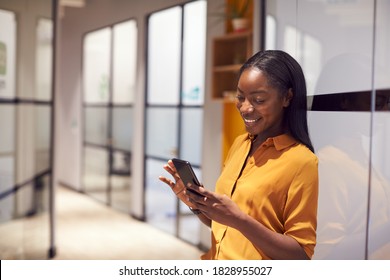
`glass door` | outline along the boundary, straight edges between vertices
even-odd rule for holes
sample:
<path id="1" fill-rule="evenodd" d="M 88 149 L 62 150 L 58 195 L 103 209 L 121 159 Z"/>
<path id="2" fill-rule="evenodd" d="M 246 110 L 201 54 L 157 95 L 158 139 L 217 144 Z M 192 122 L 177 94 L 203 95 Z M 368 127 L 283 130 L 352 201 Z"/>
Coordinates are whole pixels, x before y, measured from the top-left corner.
<path id="1" fill-rule="evenodd" d="M 199 244 L 199 232 L 200 224 L 198 220 L 183 203 L 176 199 L 169 187 L 159 181 L 158 176 L 165 173 L 162 167 L 170 158 L 177 157 L 190 161 L 201 181 L 201 150 L 204 92 L 206 16 L 206 1 L 195 1 L 185 5 L 174 7 L 154 13 L 148 19 L 147 87 L 146 108 L 146 123 L 145 180 L 145 191 L 146 221 L 158 228 L 175 235 L 194 244 Z"/>
<path id="2" fill-rule="evenodd" d="M 83 177 L 83 186 L 86 193 L 98 200 L 119 210 L 130 213 L 131 175 L 131 164 L 133 103 L 135 86 L 136 44 L 137 28 L 135 20 L 130 20 L 86 34 L 84 42 L 84 63 L 83 67 L 84 103 L 84 143 L 83 160 L 84 164 Z"/>
<path id="3" fill-rule="evenodd" d="M 83 184 L 84 192 L 100 201 L 108 204 L 109 174 L 110 143 L 109 140 L 109 115 L 110 100 L 109 81 L 111 65 L 111 28 L 107 27 L 87 34 L 84 39 L 83 60 L 83 79 L 84 101 L 84 136 L 83 161 L 84 165 L 83 174 Z"/>

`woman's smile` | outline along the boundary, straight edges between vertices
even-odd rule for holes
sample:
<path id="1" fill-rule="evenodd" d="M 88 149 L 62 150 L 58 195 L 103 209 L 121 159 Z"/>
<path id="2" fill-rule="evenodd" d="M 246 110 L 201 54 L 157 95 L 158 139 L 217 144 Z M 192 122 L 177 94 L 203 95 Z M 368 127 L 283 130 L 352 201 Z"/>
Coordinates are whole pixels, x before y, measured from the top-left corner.
<path id="1" fill-rule="evenodd" d="M 280 93 L 278 89 L 269 83 L 266 76 L 262 71 L 255 68 L 249 68 L 242 72 L 237 88 L 236 105 L 243 119 L 247 132 L 253 135 L 261 135 L 262 140 L 279 135 L 284 133 L 283 121 L 285 108 L 289 106 L 289 98 L 286 93 Z"/>
<path id="2" fill-rule="evenodd" d="M 254 123 L 256 123 L 262 118 L 247 118 L 243 116 L 242 116 L 246 126 L 252 126 L 256 124 Z"/>

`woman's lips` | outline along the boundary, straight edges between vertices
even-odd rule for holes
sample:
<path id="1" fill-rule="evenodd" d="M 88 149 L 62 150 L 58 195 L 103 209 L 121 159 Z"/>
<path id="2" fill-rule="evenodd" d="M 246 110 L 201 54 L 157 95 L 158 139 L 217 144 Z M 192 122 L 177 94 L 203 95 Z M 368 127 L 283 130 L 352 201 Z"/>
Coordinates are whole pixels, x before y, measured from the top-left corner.
<path id="1" fill-rule="evenodd" d="M 260 118 L 252 119 L 247 118 L 243 117 L 244 121 L 247 126 L 251 126 L 252 125 L 258 121 L 260 120 Z"/>

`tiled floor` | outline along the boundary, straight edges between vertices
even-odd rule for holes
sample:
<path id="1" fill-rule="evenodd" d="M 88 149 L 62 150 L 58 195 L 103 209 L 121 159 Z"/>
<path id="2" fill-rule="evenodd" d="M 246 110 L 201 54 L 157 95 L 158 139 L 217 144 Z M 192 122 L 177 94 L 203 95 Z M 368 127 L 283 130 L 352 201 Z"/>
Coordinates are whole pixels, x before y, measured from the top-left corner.
<path id="1" fill-rule="evenodd" d="M 195 247 L 155 228 L 145 223 L 133 219 L 128 215 L 116 211 L 86 196 L 59 186 L 56 197 L 56 242 L 57 254 L 55 259 L 69 260 L 97 260 L 102 259 L 131 260 L 186 259 L 184 260 L 198 259 L 202 252 Z M 0 254 L 2 259 L 38 259 L 45 258 L 43 248 L 48 239 L 47 214 L 35 216 L 31 218 L 21 219 L 0 225 L 0 246 L 2 253 Z M 19 251 L 13 248 L 20 242 Z M 34 237 L 39 238 L 34 241 Z"/>

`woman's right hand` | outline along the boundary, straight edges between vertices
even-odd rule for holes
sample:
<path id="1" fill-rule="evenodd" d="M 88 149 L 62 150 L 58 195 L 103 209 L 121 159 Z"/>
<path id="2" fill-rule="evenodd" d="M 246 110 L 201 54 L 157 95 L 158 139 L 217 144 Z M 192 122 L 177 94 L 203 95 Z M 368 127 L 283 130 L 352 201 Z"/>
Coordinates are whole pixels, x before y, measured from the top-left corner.
<path id="1" fill-rule="evenodd" d="M 162 166 L 174 179 L 174 181 L 170 179 L 163 176 L 159 176 L 159 180 L 163 182 L 168 185 L 179 199 L 188 206 L 192 208 L 195 206 L 188 200 L 188 197 L 185 191 L 185 187 L 183 182 L 180 177 L 172 161 L 173 160 L 169 160 L 166 165 Z"/>

